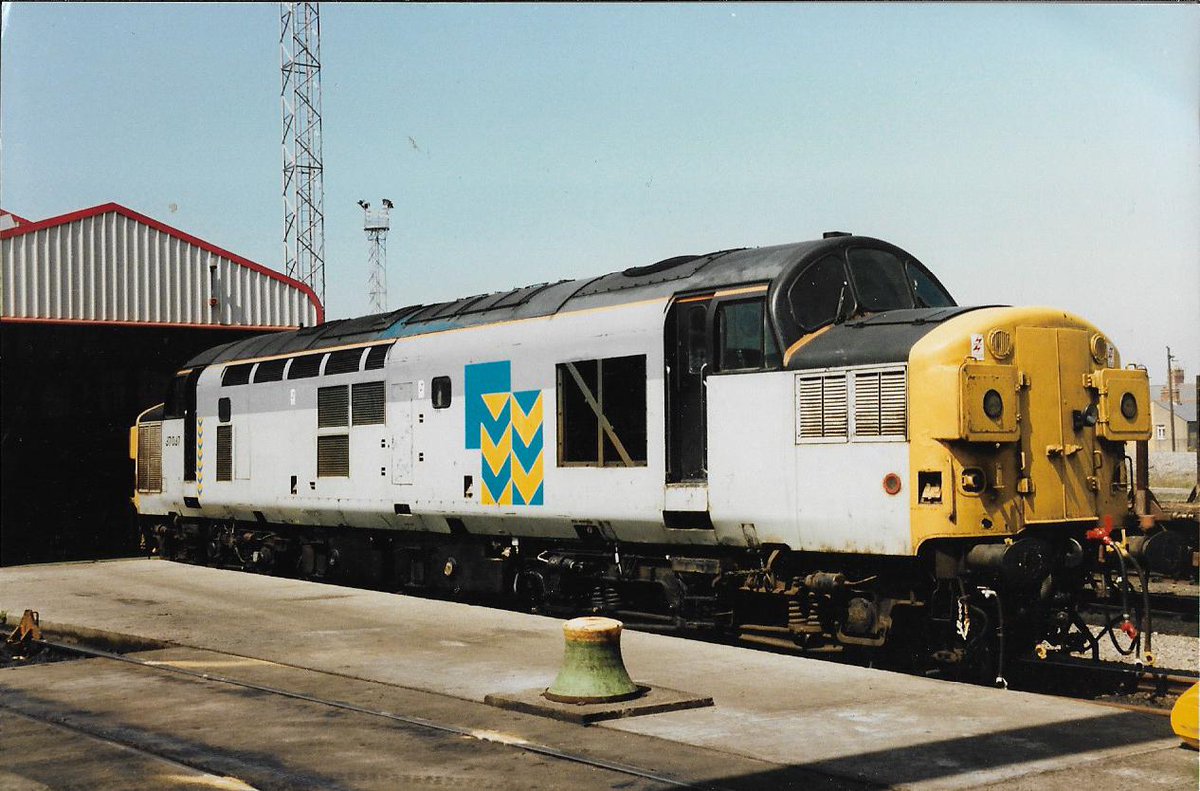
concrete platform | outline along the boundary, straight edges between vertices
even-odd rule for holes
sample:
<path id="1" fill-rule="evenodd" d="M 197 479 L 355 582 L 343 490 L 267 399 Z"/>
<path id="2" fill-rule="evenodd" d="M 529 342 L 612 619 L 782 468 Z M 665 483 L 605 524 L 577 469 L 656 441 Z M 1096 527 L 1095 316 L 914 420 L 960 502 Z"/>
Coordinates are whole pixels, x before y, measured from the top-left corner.
<path id="1" fill-rule="evenodd" d="M 207 668 L 212 673 L 401 714 L 459 728 L 437 736 L 349 709 L 336 714 L 300 700 L 150 673 L 106 659 L 0 670 L 0 723 L 23 734 L 19 756 L 8 739 L 0 739 L 0 786 L 62 787 L 33 755 L 52 754 L 61 739 L 99 739 L 106 747 L 86 753 L 103 778 L 105 753 L 115 744 L 135 751 L 145 772 L 194 772 L 180 787 L 196 787 L 196 776 L 262 787 L 501 787 L 658 788 L 673 783 L 729 788 L 832 788 L 898 786 L 917 788 L 1052 788 L 1087 783 L 1090 791 L 1128 788 L 1130 782 L 1156 788 L 1196 788 L 1198 754 L 1178 748 L 1166 718 L 1044 696 L 986 689 L 632 631 L 623 636 L 626 664 L 638 681 L 713 697 L 715 706 L 580 726 L 484 706 L 488 694 L 513 695 L 551 682 L 562 655 L 561 626 L 557 620 L 449 603 L 146 560 L 0 568 L 0 608 L 17 617 L 25 607 L 40 610 L 44 625 L 71 624 L 169 642 L 178 646 L 137 656 Z M 512 748 L 523 741 L 645 770 L 654 779 L 637 778 Z"/>

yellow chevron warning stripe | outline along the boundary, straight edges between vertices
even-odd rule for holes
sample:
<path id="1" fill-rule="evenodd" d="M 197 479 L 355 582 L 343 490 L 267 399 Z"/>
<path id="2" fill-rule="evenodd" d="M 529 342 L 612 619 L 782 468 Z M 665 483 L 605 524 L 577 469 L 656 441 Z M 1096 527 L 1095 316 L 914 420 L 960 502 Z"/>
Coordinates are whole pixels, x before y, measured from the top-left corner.
<path id="1" fill-rule="evenodd" d="M 528 414 L 523 411 L 517 399 L 513 398 L 512 423 L 523 443 L 527 446 L 531 444 L 538 430 L 542 426 L 543 418 L 543 408 L 542 395 L 539 393 Z"/>
<path id="2" fill-rule="evenodd" d="M 512 451 L 512 432 L 511 427 L 506 426 L 499 441 L 493 442 L 491 436 L 485 428 L 481 428 L 481 447 L 482 455 L 492 472 L 498 474 L 511 455 Z"/>
<path id="3" fill-rule="evenodd" d="M 539 454 L 531 470 L 526 472 L 514 457 L 512 469 L 512 478 L 513 484 L 520 493 L 524 502 L 529 503 L 532 499 L 538 488 L 542 484 L 544 471 L 543 454 Z"/>
<path id="4" fill-rule="evenodd" d="M 509 402 L 511 398 L 511 393 L 495 393 L 491 394 L 483 394 L 482 397 L 493 420 L 500 420 L 504 408 Z"/>
<path id="5" fill-rule="evenodd" d="M 494 497 L 493 494 L 485 484 L 482 488 L 482 492 L 481 501 L 482 505 L 512 505 L 512 485 L 510 481 L 506 485 L 498 498 Z"/>

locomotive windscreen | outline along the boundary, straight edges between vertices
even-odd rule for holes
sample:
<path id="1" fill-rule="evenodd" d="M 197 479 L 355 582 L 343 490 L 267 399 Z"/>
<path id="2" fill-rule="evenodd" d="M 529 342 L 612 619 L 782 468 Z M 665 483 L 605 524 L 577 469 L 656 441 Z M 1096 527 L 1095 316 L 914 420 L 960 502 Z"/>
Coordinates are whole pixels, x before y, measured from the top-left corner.
<path id="1" fill-rule="evenodd" d="M 853 281 L 860 311 L 872 312 L 919 307 L 948 307 L 954 304 L 948 293 L 926 272 L 915 262 L 902 262 L 900 258 L 888 251 L 858 247 L 848 252 L 849 271 Z"/>

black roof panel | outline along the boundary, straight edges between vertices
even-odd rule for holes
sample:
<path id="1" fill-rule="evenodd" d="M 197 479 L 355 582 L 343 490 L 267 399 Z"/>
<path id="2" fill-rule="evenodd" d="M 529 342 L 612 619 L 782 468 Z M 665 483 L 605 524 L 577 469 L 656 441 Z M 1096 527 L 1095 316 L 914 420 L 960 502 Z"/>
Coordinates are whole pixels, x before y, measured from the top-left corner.
<path id="1" fill-rule="evenodd" d="M 699 256 L 680 256 L 644 266 L 636 266 L 598 277 L 538 284 L 515 289 L 429 305 L 412 305 L 391 312 L 345 320 L 337 320 L 287 333 L 273 333 L 242 340 L 204 351 L 189 361 L 192 366 L 253 357 L 287 354 L 342 345 L 393 339 L 463 327 L 552 315 L 565 311 L 617 305 L 649 299 L 666 298 L 676 294 L 773 281 L 790 268 L 828 248 L 849 243 L 879 242 L 861 237 L 840 237 L 769 247 L 726 250 Z M 828 343 L 843 332 L 831 333 Z M 831 347 L 828 356 L 839 356 Z M 879 315 L 867 321 L 883 319 Z"/>

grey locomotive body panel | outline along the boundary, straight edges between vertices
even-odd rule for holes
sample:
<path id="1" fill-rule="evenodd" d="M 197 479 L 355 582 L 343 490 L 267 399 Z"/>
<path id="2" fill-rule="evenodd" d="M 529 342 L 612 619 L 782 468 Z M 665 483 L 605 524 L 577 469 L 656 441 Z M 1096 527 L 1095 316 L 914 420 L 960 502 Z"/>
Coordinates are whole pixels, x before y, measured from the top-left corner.
<path id="1" fill-rule="evenodd" d="M 905 437 L 847 437 L 845 442 L 799 442 L 800 375 L 814 368 L 834 377 L 887 362 L 903 378 L 906 349 L 937 323 L 955 314 L 954 308 L 899 311 L 895 326 L 876 318 L 832 326 L 805 351 L 774 365 L 709 376 L 708 362 L 699 368 L 694 442 L 707 448 L 702 473 L 671 477 L 671 369 L 663 337 L 673 306 L 693 300 L 758 300 L 769 343 L 784 351 L 788 284 L 809 262 L 853 245 L 892 247 L 876 240 L 841 237 L 799 244 L 686 257 L 587 280 L 566 281 L 328 324 L 219 346 L 191 360 L 188 370 L 201 370 L 195 386 L 195 475 L 183 450 L 188 438 L 164 444 L 162 493 L 141 493 L 141 512 L 229 521 L 450 533 L 452 524 L 469 533 L 573 540 L 586 528 L 618 542 L 750 546 L 766 543 L 831 551 L 910 554 L 909 518 L 904 499 L 882 495 L 876 482 L 890 471 L 908 472 Z M 388 350 L 382 367 L 289 379 L 299 355 L 322 353 L 329 359 L 379 345 Z M 360 423 L 354 416 L 359 393 L 376 395 L 382 387 L 385 410 Z M 189 431 L 182 419 L 166 419 L 163 436 L 182 437 Z M 252 381 L 265 366 L 289 360 L 273 381 Z M 605 382 L 615 411 L 610 419 L 602 402 Z M 246 382 L 232 385 L 226 373 L 236 367 Z"/>

